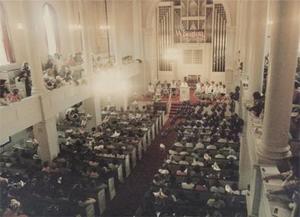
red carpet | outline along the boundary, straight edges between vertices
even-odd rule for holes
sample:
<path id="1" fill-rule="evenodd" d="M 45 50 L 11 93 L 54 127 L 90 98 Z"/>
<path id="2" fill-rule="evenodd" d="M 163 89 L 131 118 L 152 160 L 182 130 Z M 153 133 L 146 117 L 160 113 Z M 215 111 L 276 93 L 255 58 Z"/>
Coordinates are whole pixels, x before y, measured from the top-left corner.
<path id="1" fill-rule="evenodd" d="M 158 136 L 155 140 L 144 155 L 142 161 L 138 162 L 136 167 L 131 174 L 120 187 L 117 191 L 116 197 L 110 203 L 109 201 L 108 207 L 103 216 L 111 217 L 112 216 L 118 216 L 122 217 L 129 216 L 133 216 L 138 208 L 140 206 L 145 193 L 150 187 L 150 185 L 155 174 L 160 167 L 163 163 L 164 158 L 166 158 L 166 153 L 159 148 L 159 144 L 162 143 L 166 145 L 167 147 L 174 143 L 176 138 L 176 132 L 167 128 L 169 128 L 169 124 L 167 123 L 163 130 L 165 129 L 169 130 L 168 136 Z"/>

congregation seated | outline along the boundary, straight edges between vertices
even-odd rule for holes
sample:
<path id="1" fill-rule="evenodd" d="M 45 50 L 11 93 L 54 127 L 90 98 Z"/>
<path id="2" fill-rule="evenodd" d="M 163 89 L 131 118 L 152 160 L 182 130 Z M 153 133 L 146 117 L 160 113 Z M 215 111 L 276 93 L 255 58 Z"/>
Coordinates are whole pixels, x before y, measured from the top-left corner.
<path id="1" fill-rule="evenodd" d="M 142 205 L 143 212 L 142 216 L 153 214 L 160 216 L 183 216 L 187 215 L 196 216 L 247 216 L 246 209 L 245 190 L 238 189 L 239 163 L 239 148 L 240 142 L 239 138 L 243 127 L 243 121 L 237 114 L 230 112 L 230 103 L 222 102 L 218 102 L 214 97 L 207 106 L 204 102 L 194 105 L 187 103 L 183 113 L 188 114 L 185 116 L 181 116 L 180 122 L 177 123 L 175 128 L 177 133 L 176 141 L 171 145 L 167 151 L 167 157 L 164 163 L 155 175 L 150 190 L 145 194 L 145 199 Z"/>
<path id="2" fill-rule="evenodd" d="M 107 189 L 109 179 L 114 178 L 116 186 L 120 183 L 119 170 L 124 168 L 125 158 L 130 155 L 130 160 L 133 160 L 133 150 L 137 148 L 144 135 L 153 124 L 157 117 L 157 113 L 149 111 L 114 111 L 107 113 L 107 121 L 98 126 L 88 130 L 81 124 L 82 118 L 88 115 L 80 113 L 78 109 L 80 105 L 77 105 L 66 112 L 65 119 L 68 127 L 62 127 L 59 135 L 60 151 L 57 157 L 50 162 L 43 162 L 38 158 L 39 154 L 39 150 L 38 140 L 31 138 L 32 148 L 28 149 L 15 149 L 9 158 L 0 160 L 2 166 L 0 172 L 0 185 L 5 187 L 1 191 L 1 207 L 3 211 L 9 207 L 9 202 L 12 198 L 18 200 L 22 205 L 22 212 L 17 211 L 20 214 L 24 213 L 29 216 L 74 216 L 78 214 L 86 215 L 82 213 L 84 207 L 90 204 L 94 204 L 97 199 L 96 193 L 101 189 Z"/>

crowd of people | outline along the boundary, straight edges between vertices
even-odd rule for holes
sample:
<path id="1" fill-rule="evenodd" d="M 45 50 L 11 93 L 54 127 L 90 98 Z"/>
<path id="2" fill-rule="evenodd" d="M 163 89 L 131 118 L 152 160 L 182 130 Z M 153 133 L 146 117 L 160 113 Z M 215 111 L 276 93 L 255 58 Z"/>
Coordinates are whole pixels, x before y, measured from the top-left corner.
<path id="1" fill-rule="evenodd" d="M 46 88 L 49 90 L 51 90 L 62 87 L 63 86 L 73 84 L 79 84 L 83 76 L 82 75 L 84 69 L 82 65 L 84 61 L 81 52 L 79 52 L 72 55 L 71 54 L 69 58 L 65 60 L 60 54 L 54 54 L 53 56 L 49 56 L 47 62 L 42 65 L 44 75 L 43 76 Z"/>
<path id="2" fill-rule="evenodd" d="M 0 176 L 1 193 L 0 214 L 5 217 L 38 216 L 75 216 L 79 214 L 86 217 L 86 207 L 92 204 L 95 208 L 95 215 L 99 215 L 104 210 L 100 210 L 99 200 L 97 193 L 103 189 L 111 200 L 114 195 L 110 188 L 114 188 L 123 181 L 123 172 L 127 177 L 136 163 L 136 158 L 141 159 L 142 152 L 146 150 L 145 146 L 150 144 L 153 134 L 152 127 L 160 115 L 148 109 L 131 111 L 125 111 L 107 110 L 102 124 L 89 130 L 83 125 L 79 123 L 89 114 L 84 115 L 80 114 L 79 105 L 75 105 L 73 109 L 67 110 L 65 119 L 72 122 L 68 127 L 59 132 L 59 137 L 60 151 L 57 157 L 51 162 L 42 162 L 39 157 L 39 145 L 35 138 L 30 142 L 33 144 L 30 148 L 14 149 L 13 154 L 8 157 L 1 155 L 0 160 L 1 165 Z M 146 137 L 151 130 L 151 137 Z M 111 187 L 112 177 L 114 181 Z"/>
<path id="3" fill-rule="evenodd" d="M 19 82 L 23 82 L 24 83 L 25 93 L 27 95 L 22 96 L 19 89 L 15 87 L 13 88 L 12 89 L 8 83 L 8 80 L 4 79 L 0 79 L 0 107 L 1 105 L 3 106 L 8 105 L 11 103 L 17 102 L 21 100 L 22 98 L 31 96 L 32 87 L 31 74 L 31 70 L 27 62 L 24 62 L 21 68 L 19 73 L 16 75 L 15 80 Z"/>
<path id="4" fill-rule="evenodd" d="M 221 82 L 217 82 L 213 81 L 209 82 L 208 81 L 204 83 L 203 81 L 203 83 L 199 81 L 196 83 L 196 87 L 195 94 L 198 96 L 200 96 L 204 94 L 213 95 L 217 95 L 215 96 L 221 95 L 225 95 L 226 93 L 226 85 Z"/>
<path id="5" fill-rule="evenodd" d="M 173 96 L 178 96 L 180 91 L 180 86 L 184 85 L 188 86 L 186 82 L 181 82 L 180 80 L 169 82 L 165 80 L 164 82 L 158 81 L 154 84 L 150 82 L 148 85 L 148 88 L 147 95 L 154 98 L 155 99 L 160 99 L 163 97 L 168 97 L 170 93 Z"/>
<path id="6" fill-rule="evenodd" d="M 154 99 L 158 100 L 164 97 L 168 97 L 171 94 L 172 97 L 179 96 L 180 94 L 180 88 L 183 87 L 187 87 L 194 90 L 197 97 L 203 97 L 204 95 L 217 96 L 225 96 L 226 94 L 226 85 L 221 82 L 217 82 L 213 81 L 201 82 L 199 79 L 196 83 L 196 85 L 192 84 L 189 84 L 189 83 L 186 78 L 183 81 L 179 80 L 173 80 L 169 82 L 165 80 L 164 82 L 158 81 L 154 84 L 150 82 L 148 85 L 147 95 L 154 98 Z"/>
<path id="7" fill-rule="evenodd" d="M 154 177 L 149 191 L 145 194 L 143 203 L 139 211 L 138 215 L 145 216 L 205 216 L 209 217 L 234 216 L 247 216 L 245 196 L 246 191 L 238 189 L 239 148 L 240 142 L 239 138 L 243 128 L 243 120 L 234 113 L 230 107 L 230 103 L 224 101 L 210 100 L 193 105 L 188 103 L 178 112 L 176 128 L 177 136 L 176 142 L 167 150 L 167 158 Z"/>

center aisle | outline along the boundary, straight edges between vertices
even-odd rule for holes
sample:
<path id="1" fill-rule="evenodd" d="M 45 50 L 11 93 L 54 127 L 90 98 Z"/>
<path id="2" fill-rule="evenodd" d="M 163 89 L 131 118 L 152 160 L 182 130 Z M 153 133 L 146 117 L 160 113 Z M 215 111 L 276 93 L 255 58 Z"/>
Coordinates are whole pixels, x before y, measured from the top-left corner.
<path id="1" fill-rule="evenodd" d="M 173 129 L 171 132 L 166 135 L 160 135 L 156 138 L 147 151 L 144 155 L 142 160 L 138 162 L 136 168 L 132 172 L 130 176 L 126 180 L 125 178 L 125 183 L 121 185 L 116 196 L 110 203 L 107 209 L 103 215 L 107 217 L 116 216 L 133 216 L 140 205 L 145 193 L 149 188 L 155 174 L 160 167 L 163 163 L 164 158 L 166 158 L 166 152 L 160 148 L 160 144 L 162 143 L 167 147 L 171 146 L 176 140 L 176 133 Z M 168 121 L 160 133 L 164 131 L 170 127 Z"/>

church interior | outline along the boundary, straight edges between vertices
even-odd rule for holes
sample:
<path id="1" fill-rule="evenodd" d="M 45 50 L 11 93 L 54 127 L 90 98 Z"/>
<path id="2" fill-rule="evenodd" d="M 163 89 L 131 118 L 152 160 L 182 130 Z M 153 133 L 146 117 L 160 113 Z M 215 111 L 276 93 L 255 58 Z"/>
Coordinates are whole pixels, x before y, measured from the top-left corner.
<path id="1" fill-rule="evenodd" d="M 204 217 L 300 217 L 300 0 L 0 0 L 0 216 L 7 217 Z"/>

